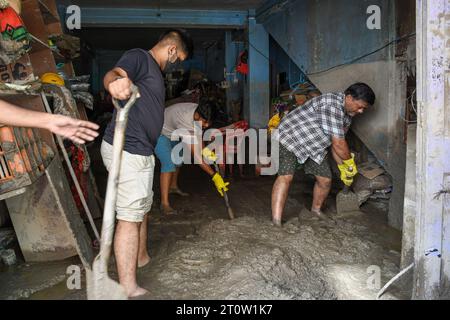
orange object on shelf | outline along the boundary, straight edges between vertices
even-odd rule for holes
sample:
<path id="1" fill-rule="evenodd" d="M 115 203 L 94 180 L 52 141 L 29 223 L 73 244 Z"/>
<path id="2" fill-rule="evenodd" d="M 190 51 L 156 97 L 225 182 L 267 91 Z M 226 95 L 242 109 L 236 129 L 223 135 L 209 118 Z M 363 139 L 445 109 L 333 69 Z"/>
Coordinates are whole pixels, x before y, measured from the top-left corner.
<path id="1" fill-rule="evenodd" d="M 13 127 L 7 126 L 0 126 L 0 194 L 12 191 L 29 185 L 42 175 L 50 162 L 53 153 L 41 140 L 39 133 L 37 129 Z"/>
<path id="2" fill-rule="evenodd" d="M 248 60 L 248 51 L 246 50 L 242 52 L 241 52 L 239 56 L 238 63 L 236 69 L 237 72 L 242 74 L 244 75 L 248 75 L 249 71 Z"/>

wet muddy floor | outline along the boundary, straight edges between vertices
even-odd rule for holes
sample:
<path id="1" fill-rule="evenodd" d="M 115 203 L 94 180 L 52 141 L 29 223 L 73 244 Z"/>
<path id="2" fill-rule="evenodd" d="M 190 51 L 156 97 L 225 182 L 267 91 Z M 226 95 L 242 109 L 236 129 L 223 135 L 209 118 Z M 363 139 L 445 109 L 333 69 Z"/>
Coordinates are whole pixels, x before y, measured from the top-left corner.
<path id="1" fill-rule="evenodd" d="M 334 219 L 331 223 L 317 220 L 303 208 L 310 206 L 313 180 L 305 176 L 297 175 L 292 186 L 285 211 L 283 228 L 272 226 L 270 216 L 270 196 L 274 177 L 265 177 L 245 179 L 237 178 L 231 182 L 229 198 L 237 218 L 231 222 L 228 218 L 223 199 L 219 197 L 208 177 L 197 168 L 185 166 L 180 176 L 181 188 L 190 193 L 190 197 L 172 196 L 172 205 L 181 212 L 177 216 L 165 217 L 159 212 L 158 185 L 155 185 L 155 203 L 149 221 L 149 249 L 152 259 L 149 265 L 138 271 L 139 284 L 151 292 L 145 299 L 291 299 L 302 300 L 325 299 L 374 299 L 379 288 L 399 272 L 401 233 L 387 226 L 387 213 L 376 203 L 367 203 L 361 210 L 342 217 L 335 214 L 335 189 L 327 201 L 328 214 Z M 30 299 L 86 299 L 85 290 L 68 290 L 64 281 L 59 284 L 31 295 Z M 408 288 L 394 288 L 383 299 L 408 299 Z M 116 277 L 113 269 L 112 276 Z"/>

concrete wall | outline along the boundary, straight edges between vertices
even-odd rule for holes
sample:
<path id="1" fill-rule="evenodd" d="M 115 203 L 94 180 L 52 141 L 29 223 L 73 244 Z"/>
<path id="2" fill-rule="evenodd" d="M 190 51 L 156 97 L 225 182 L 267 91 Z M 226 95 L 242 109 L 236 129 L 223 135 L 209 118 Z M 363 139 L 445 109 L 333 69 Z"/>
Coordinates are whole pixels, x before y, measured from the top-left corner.
<path id="1" fill-rule="evenodd" d="M 450 55 L 450 0 L 437 0 L 431 1 L 417 0 L 417 105 L 418 115 L 416 155 L 416 222 L 415 226 L 413 299 L 450 299 L 450 147 L 450 79 L 449 75 Z M 430 250 L 439 253 L 430 255 Z"/>
<path id="2" fill-rule="evenodd" d="M 302 70 L 308 73 L 317 72 L 352 60 L 384 45 L 389 41 L 391 30 L 390 24 L 393 18 L 393 13 L 390 9 L 392 1 L 386 0 L 306 0 L 304 1 L 291 1 L 282 11 L 265 18 L 261 15 L 265 8 L 259 9 L 260 19 L 270 34 L 283 48 Z M 369 30 L 366 23 L 369 16 L 366 12 L 369 5 L 378 5 L 381 9 L 381 30 Z M 382 60 L 388 56 L 386 52 L 382 52 L 376 55 L 368 57 L 365 61 Z"/>
<path id="3" fill-rule="evenodd" d="M 405 187 L 404 212 L 403 221 L 402 249 L 401 262 L 400 268 L 404 269 L 414 261 L 414 246 L 415 234 L 416 202 L 416 156 L 417 132 L 415 123 L 408 126 L 407 160 L 406 166 Z"/>

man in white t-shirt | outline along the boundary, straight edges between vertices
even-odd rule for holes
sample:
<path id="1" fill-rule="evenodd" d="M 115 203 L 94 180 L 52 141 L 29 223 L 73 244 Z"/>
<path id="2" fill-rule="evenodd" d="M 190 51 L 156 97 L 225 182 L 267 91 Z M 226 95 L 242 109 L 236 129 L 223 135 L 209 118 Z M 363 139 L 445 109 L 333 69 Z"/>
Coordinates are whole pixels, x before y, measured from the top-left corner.
<path id="1" fill-rule="evenodd" d="M 199 104 L 193 103 L 180 103 L 167 107 L 164 114 L 164 123 L 161 135 L 158 139 L 155 151 L 157 157 L 161 163 L 160 187 L 161 195 L 161 209 L 163 213 L 167 215 L 176 214 L 176 212 L 171 206 L 169 202 L 169 194 L 177 194 L 183 196 L 189 196 L 178 188 L 178 176 L 180 167 L 174 163 L 171 155 L 174 147 L 180 142 L 171 140 L 172 134 L 177 130 L 186 130 L 190 132 L 194 131 L 195 122 L 200 123 L 203 130 L 210 126 L 212 114 L 212 103 L 207 99 L 202 99 Z M 230 183 L 225 183 L 220 175 L 213 170 L 208 164 L 203 161 L 199 165 L 207 174 L 211 176 L 219 193 L 223 196 L 223 191 L 228 191 L 227 187 Z M 191 147 L 192 155 L 195 149 Z"/>

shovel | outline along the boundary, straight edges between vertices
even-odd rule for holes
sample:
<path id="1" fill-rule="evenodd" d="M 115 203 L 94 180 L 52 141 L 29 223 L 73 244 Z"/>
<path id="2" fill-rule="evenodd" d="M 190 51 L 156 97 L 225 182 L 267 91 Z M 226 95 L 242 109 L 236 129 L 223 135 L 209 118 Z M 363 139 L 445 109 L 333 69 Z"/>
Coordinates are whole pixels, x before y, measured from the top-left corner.
<path id="1" fill-rule="evenodd" d="M 125 289 L 118 283 L 110 278 L 108 274 L 108 264 L 111 252 L 115 223 L 115 213 L 117 194 L 118 179 L 121 165 L 121 161 L 129 110 L 135 102 L 139 95 L 138 89 L 134 84 L 131 87 L 132 94 L 125 106 L 121 108 L 118 101 L 113 98 L 113 104 L 117 111 L 113 145 L 113 157 L 108 177 L 103 219 L 101 237 L 100 252 L 94 260 L 92 270 L 87 269 L 87 298 L 90 300 L 124 300 L 128 299 Z"/>
<path id="2" fill-rule="evenodd" d="M 358 197 L 355 193 L 351 191 L 349 186 L 344 185 L 344 186 L 343 190 L 338 193 L 336 197 L 336 205 L 337 215 L 341 214 L 351 212 L 359 211 L 359 202 Z M 351 167 L 349 170 L 352 171 Z"/>
<path id="3" fill-rule="evenodd" d="M 339 192 L 336 197 L 336 204 L 337 214 L 341 214 L 351 212 L 359 211 L 359 202 L 358 197 L 355 193 L 350 190 L 350 187 L 346 186 L 345 186 L 342 191 Z"/>

